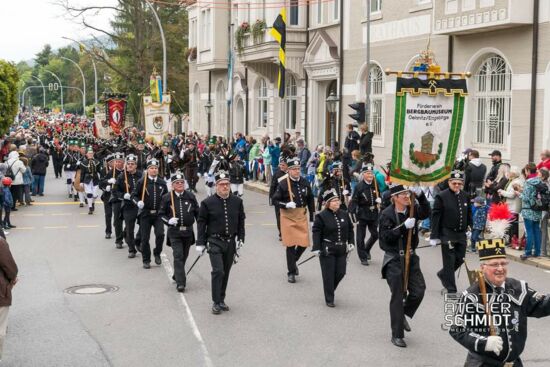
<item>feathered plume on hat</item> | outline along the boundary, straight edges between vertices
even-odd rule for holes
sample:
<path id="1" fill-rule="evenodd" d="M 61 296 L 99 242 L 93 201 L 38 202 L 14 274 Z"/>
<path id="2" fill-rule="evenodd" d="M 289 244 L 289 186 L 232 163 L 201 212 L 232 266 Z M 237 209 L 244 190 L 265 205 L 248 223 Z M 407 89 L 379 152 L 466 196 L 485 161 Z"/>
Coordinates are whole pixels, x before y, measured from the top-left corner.
<path id="1" fill-rule="evenodd" d="M 506 233 L 511 224 L 511 220 L 513 216 L 508 207 L 506 203 L 498 203 L 491 206 L 488 212 L 486 228 L 490 232 L 484 236 L 488 239 L 494 239 L 499 238 L 506 239 L 507 236 Z"/>

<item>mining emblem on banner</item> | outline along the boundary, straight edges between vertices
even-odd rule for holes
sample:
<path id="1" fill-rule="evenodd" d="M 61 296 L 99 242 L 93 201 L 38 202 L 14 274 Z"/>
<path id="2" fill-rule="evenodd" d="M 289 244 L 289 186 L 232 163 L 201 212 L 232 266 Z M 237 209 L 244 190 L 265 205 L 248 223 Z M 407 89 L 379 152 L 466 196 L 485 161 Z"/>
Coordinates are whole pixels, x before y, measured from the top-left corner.
<path id="1" fill-rule="evenodd" d="M 423 64 L 426 68 L 407 72 L 396 72 L 386 71 L 387 74 L 397 74 L 394 131 L 391 168 L 391 182 L 408 185 L 419 184 L 436 184 L 449 176 L 455 161 L 456 154 L 460 139 L 465 99 L 467 92 L 466 78 L 470 73 L 441 73 L 438 65 L 430 61 Z M 402 77 L 403 74 L 410 74 L 411 78 Z M 431 54 L 427 53 L 430 57 L 425 57 L 431 61 Z"/>
<path id="2" fill-rule="evenodd" d="M 157 144 L 162 144 L 166 135 L 172 132 L 170 120 L 170 109 L 171 95 L 164 95 L 162 98 L 162 102 L 153 102 L 153 101 L 151 96 L 144 96 L 143 99 L 145 126 L 146 138 L 150 137 L 154 139 Z"/>
<path id="3" fill-rule="evenodd" d="M 128 96 L 126 94 L 114 93 L 109 94 L 104 94 L 103 97 L 105 105 L 105 109 L 108 123 L 112 131 L 116 136 L 121 134 L 125 124 L 125 114 L 127 99 Z"/>

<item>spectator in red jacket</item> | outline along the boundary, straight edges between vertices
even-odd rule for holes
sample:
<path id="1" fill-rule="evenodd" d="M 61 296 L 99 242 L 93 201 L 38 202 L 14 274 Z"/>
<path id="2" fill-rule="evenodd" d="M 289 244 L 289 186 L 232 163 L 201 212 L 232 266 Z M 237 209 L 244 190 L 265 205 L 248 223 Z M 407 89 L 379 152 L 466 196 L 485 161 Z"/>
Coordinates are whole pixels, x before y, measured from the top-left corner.
<path id="1" fill-rule="evenodd" d="M 536 167 L 538 171 L 539 170 L 542 168 L 546 168 L 546 169 L 550 170 L 550 150 L 547 149 L 542 151 L 540 156 L 541 158 L 541 160 L 537 165 Z"/>

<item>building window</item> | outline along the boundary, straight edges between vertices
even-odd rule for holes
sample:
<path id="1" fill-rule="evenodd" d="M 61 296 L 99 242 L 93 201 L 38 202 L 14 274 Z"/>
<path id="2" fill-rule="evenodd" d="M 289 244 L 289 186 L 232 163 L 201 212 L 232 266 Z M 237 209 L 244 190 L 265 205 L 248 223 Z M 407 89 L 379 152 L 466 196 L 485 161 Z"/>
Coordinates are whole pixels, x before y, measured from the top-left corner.
<path id="1" fill-rule="evenodd" d="M 382 69 L 377 65 L 374 64 L 370 66 L 368 81 L 368 85 L 370 96 L 370 106 L 369 110 L 370 112 L 368 124 L 369 128 L 374 134 L 376 136 L 382 136 L 383 106 L 384 97 L 383 74 Z"/>
<path id="2" fill-rule="evenodd" d="M 201 128 L 201 115 L 200 117 L 202 107 L 199 84 L 197 83 L 194 88 L 193 97 L 193 107 L 191 119 L 192 129 L 196 131 L 202 131 Z"/>
<path id="3" fill-rule="evenodd" d="M 218 133 L 224 133 L 226 132 L 224 128 L 226 124 L 226 90 L 222 81 L 217 85 L 216 94 L 216 124 Z"/>
<path id="4" fill-rule="evenodd" d="M 446 0 L 445 7 L 445 14 L 453 14 L 457 12 L 458 10 L 458 0 Z"/>
<path id="5" fill-rule="evenodd" d="M 381 9 L 382 5 L 382 0 L 370 0 L 371 13 L 378 12 L 379 12 L 383 9 Z"/>
<path id="6" fill-rule="evenodd" d="M 503 146 L 507 141 L 511 126 L 511 72 L 506 62 L 501 56 L 495 55 L 491 55 L 482 62 L 474 78 L 475 86 L 474 102 L 475 107 L 474 111 L 475 115 L 474 120 L 474 142 L 478 144 L 490 147 L 495 146 Z"/>
<path id="7" fill-rule="evenodd" d="M 476 5 L 476 0 L 462 0 L 462 11 L 470 11 L 475 9 Z"/>
<path id="8" fill-rule="evenodd" d="M 189 28 L 189 48 L 198 46 L 197 45 L 197 41 L 196 37 L 197 33 L 197 21 L 196 19 L 192 19 L 191 22 L 191 24 Z"/>
<path id="9" fill-rule="evenodd" d="M 261 79 L 258 86 L 258 92 L 257 97 L 258 105 L 257 103 L 258 109 L 258 113 L 257 128 L 263 128 L 267 127 L 268 113 L 268 92 L 267 85 L 264 79 Z"/>
<path id="10" fill-rule="evenodd" d="M 289 75 L 286 80 L 285 113 L 285 129 L 292 130 L 296 129 L 297 113 L 297 87 L 295 78 L 293 76 Z"/>
<path id="11" fill-rule="evenodd" d="M 290 21 L 289 25 L 295 26 L 299 25 L 299 7 L 298 0 L 290 0 L 290 17 L 289 21 Z"/>
<path id="12" fill-rule="evenodd" d="M 202 19 L 201 18 L 202 28 L 202 36 L 201 41 L 202 45 L 201 49 L 204 50 L 210 49 L 211 45 L 211 11 L 210 9 L 206 9 L 202 11 L 201 15 Z"/>
<path id="13" fill-rule="evenodd" d="M 339 20 L 339 9 L 340 1 L 338 0 L 334 0 L 333 5 L 333 10 L 332 8 L 333 14 L 333 20 Z"/>
<path id="14" fill-rule="evenodd" d="M 316 10 L 317 20 L 317 24 L 321 24 L 322 23 L 323 9 L 323 2 L 318 0 Z"/>

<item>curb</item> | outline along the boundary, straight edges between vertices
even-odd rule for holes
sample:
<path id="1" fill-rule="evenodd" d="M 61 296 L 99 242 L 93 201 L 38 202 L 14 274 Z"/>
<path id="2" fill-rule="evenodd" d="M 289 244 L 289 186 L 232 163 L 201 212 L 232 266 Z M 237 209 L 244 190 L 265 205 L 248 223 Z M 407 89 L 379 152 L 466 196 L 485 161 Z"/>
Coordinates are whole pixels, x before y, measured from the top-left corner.
<path id="1" fill-rule="evenodd" d="M 517 255 L 513 254 L 507 254 L 507 258 L 508 258 L 513 261 L 524 264 L 547 270 L 550 270 L 550 259 L 546 257 L 541 257 L 537 260 L 533 260 L 529 259 L 523 260 Z"/>
<path id="2" fill-rule="evenodd" d="M 268 195 L 269 193 L 269 188 L 264 186 L 263 184 L 257 184 L 249 183 L 245 182 L 244 185 L 245 189 L 258 193 Z"/>

